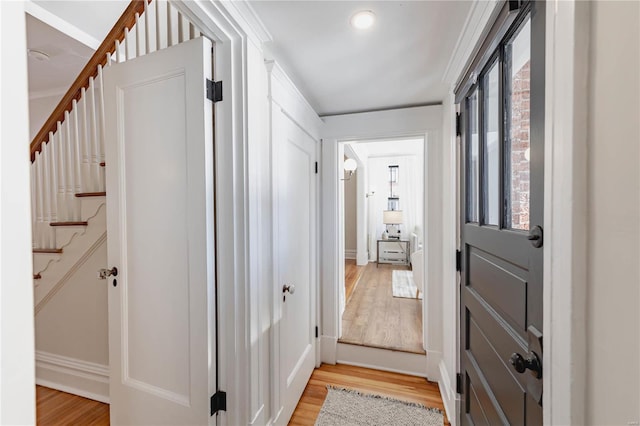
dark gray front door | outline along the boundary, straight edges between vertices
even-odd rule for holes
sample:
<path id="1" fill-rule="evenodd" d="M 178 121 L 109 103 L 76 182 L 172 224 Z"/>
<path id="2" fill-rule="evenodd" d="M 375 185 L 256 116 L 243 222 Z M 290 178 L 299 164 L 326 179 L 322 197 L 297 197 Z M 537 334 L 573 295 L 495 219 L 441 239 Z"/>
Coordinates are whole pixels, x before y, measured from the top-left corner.
<path id="1" fill-rule="evenodd" d="M 461 332 L 462 424 L 500 424 L 529 425 L 542 424 L 542 368 L 543 194 L 544 87 L 544 2 L 527 3 L 507 2 L 493 29 L 475 61 L 475 72 L 471 72 L 458 94 L 461 110 L 462 171 L 461 230 Z"/>

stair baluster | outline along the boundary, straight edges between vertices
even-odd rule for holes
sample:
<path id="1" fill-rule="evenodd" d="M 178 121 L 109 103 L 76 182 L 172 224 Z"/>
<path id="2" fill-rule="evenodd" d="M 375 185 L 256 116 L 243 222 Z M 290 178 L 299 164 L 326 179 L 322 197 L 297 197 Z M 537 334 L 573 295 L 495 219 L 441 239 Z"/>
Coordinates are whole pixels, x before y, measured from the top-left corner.
<path id="1" fill-rule="evenodd" d="M 33 249 L 57 249 L 57 243 L 65 243 L 56 239 L 56 226 L 50 227 L 51 223 L 80 221 L 82 214 L 78 193 L 103 193 L 105 189 L 105 143 L 106 131 L 104 109 L 103 73 L 105 67 L 169 47 L 200 36 L 199 29 L 166 0 L 153 0 L 155 4 L 149 7 L 150 0 L 134 0 L 127 8 L 110 33 L 61 101 L 31 144 L 32 162 L 31 168 L 33 244 Z"/>

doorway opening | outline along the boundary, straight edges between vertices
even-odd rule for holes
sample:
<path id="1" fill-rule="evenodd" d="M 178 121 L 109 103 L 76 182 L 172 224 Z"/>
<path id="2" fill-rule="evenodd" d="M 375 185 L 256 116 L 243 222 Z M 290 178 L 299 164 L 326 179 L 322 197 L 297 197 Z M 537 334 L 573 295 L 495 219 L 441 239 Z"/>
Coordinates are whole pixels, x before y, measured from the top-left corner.
<path id="1" fill-rule="evenodd" d="M 342 204 L 340 210 L 345 252 L 340 254 L 344 267 L 344 283 L 340 286 L 341 306 L 341 334 L 338 341 L 342 343 L 425 355 L 423 325 L 424 303 L 424 254 L 423 250 L 425 214 L 424 181 L 424 136 L 399 138 L 342 142 L 339 154 L 345 171 L 340 187 Z"/>

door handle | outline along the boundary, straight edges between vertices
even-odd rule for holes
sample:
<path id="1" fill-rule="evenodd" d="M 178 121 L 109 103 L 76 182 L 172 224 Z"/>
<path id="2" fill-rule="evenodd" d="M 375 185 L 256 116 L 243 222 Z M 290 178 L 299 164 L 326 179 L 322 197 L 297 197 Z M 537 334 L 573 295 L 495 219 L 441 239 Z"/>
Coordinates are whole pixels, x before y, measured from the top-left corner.
<path id="1" fill-rule="evenodd" d="M 98 271 L 98 277 L 103 280 L 108 278 L 110 276 L 114 276 L 114 277 L 118 275 L 118 271 L 117 267 L 114 267 L 110 269 L 105 269 L 103 268 L 99 270 Z"/>
<path id="2" fill-rule="evenodd" d="M 527 238 L 535 248 L 539 248 L 542 247 L 543 243 L 543 231 L 541 227 L 540 226 L 536 226 L 532 228 L 531 229 Z"/>
<path id="3" fill-rule="evenodd" d="M 294 294 L 295 292 L 295 285 L 286 285 L 286 283 L 283 287 L 283 293 L 289 292 L 287 293 L 291 294 Z"/>
<path id="4" fill-rule="evenodd" d="M 538 379 L 542 378 L 542 364 L 538 356 L 535 352 L 529 352 L 529 353 L 526 359 L 519 353 L 513 353 L 509 359 L 509 363 L 512 365 L 516 372 L 523 374 L 528 368 L 530 371 L 530 373 L 533 377 Z"/>

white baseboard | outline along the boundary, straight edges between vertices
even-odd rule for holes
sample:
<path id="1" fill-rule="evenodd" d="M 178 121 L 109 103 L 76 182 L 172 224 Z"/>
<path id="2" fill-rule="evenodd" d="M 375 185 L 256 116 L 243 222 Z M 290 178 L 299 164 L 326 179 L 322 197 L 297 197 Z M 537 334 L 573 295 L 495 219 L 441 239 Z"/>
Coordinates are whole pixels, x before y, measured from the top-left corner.
<path id="1" fill-rule="evenodd" d="M 442 358 L 442 353 L 438 351 L 427 350 L 427 376 L 430 381 L 437 382 L 441 379 L 440 369 L 440 362 Z"/>
<path id="2" fill-rule="evenodd" d="M 337 364 L 336 363 L 336 352 L 337 338 L 330 336 L 321 336 L 321 362 L 333 365 Z"/>
<path id="3" fill-rule="evenodd" d="M 427 360 L 425 355 L 367 347 L 342 343 L 337 343 L 337 363 L 357 366 L 424 377 L 427 378 Z"/>
<path id="4" fill-rule="evenodd" d="M 109 367 L 104 365 L 41 351 L 36 351 L 35 359 L 36 369 L 36 384 L 55 389 L 105 403 L 109 403 Z"/>
<path id="5" fill-rule="evenodd" d="M 345 259 L 350 259 L 354 260 L 357 259 L 357 250 L 353 249 L 345 249 Z"/>
<path id="6" fill-rule="evenodd" d="M 457 417 L 460 402 L 459 397 L 454 388 L 455 384 L 450 382 L 449 377 L 450 377 L 445 364 L 444 360 L 441 360 L 439 365 L 440 375 L 440 379 L 438 382 L 447 417 L 451 425 L 455 426 L 459 423 Z"/>

